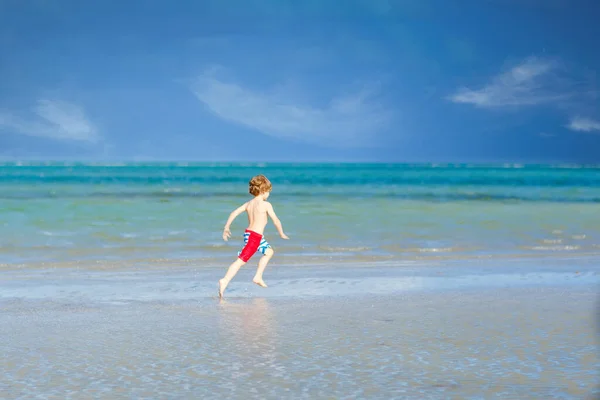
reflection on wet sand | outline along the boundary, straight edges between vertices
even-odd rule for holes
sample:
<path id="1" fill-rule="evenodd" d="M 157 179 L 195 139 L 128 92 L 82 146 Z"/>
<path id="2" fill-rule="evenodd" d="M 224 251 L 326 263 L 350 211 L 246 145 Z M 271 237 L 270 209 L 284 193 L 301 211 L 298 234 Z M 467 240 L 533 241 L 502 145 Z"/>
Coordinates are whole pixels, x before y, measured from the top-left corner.
<path id="1" fill-rule="evenodd" d="M 237 371 L 234 365 L 232 372 L 232 378 L 239 377 L 241 372 L 245 377 L 251 376 L 250 382 L 256 382 L 259 389 L 261 382 L 267 374 L 272 377 L 275 371 L 282 372 L 282 366 L 277 363 L 277 346 L 278 342 L 277 331 L 277 319 L 268 300 L 263 297 L 241 302 L 226 299 L 220 300 L 219 332 L 227 349 L 222 350 L 231 352 L 240 365 L 241 371 Z"/>
<path id="2" fill-rule="evenodd" d="M 186 398 L 195 399 L 308 398 L 410 398 L 423 399 L 454 398 L 583 399 L 596 393 L 598 355 L 596 328 L 597 288 L 574 286 L 404 293 L 384 296 L 346 296 L 299 299 L 229 297 L 223 301 L 139 301 L 114 304 L 25 300 L 0 301 L 0 355 L 0 392 L 6 399 L 48 398 L 72 399 L 91 398 Z"/>

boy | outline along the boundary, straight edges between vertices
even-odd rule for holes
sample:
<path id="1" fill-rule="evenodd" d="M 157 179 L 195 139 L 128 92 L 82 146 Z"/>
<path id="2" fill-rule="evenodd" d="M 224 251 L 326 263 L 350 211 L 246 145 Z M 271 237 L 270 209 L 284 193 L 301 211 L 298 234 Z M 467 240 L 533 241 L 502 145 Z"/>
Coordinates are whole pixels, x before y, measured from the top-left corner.
<path id="1" fill-rule="evenodd" d="M 263 280 L 263 273 L 274 252 L 270 245 L 263 237 L 263 232 L 270 216 L 280 236 L 284 239 L 289 239 L 283 231 L 282 225 L 275 213 L 271 204 L 266 201 L 269 196 L 272 189 L 271 182 L 263 175 L 258 175 L 249 180 L 249 193 L 253 195 L 254 199 L 250 200 L 239 207 L 230 214 L 223 231 L 223 238 L 226 242 L 231 235 L 230 226 L 234 219 L 239 215 L 245 211 L 248 215 L 249 224 L 244 234 L 244 247 L 238 254 L 238 259 L 231 264 L 225 276 L 219 282 L 219 297 L 222 298 L 226 288 L 230 282 L 240 269 L 258 250 L 264 255 L 259 262 L 257 270 L 253 280 L 254 283 L 262 287 L 266 288 L 267 286 Z"/>

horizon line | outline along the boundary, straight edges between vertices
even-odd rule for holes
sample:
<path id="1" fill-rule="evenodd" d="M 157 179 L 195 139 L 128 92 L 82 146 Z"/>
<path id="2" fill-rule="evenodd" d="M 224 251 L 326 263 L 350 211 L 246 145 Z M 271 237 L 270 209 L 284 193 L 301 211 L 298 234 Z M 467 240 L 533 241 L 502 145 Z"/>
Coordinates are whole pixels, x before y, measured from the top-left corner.
<path id="1" fill-rule="evenodd" d="M 0 157 L 0 166 L 43 166 L 49 164 L 53 164 L 57 166 L 67 166 L 77 164 L 96 166 L 116 167 L 142 165 L 168 165 L 185 167 L 186 166 L 226 166 L 230 165 L 256 167 L 302 165 L 406 165 L 436 167 L 453 166 L 464 166 L 518 168 L 535 166 L 556 167 L 577 167 L 600 168 L 600 163 L 551 162 L 497 161 L 232 161 L 222 160 L 218 161 L 194 160 L 158 160 L 154 159 L 142 160 L 121 159 L 109 160 L 57 159 L 13 159 Z"/>

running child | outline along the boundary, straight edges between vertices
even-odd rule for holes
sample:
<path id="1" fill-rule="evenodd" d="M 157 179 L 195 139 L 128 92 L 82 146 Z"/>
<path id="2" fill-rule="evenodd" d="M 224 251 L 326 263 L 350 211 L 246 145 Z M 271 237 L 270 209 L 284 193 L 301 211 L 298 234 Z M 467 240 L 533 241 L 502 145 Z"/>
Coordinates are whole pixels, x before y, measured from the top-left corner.
<path id="1" fill-rule="evenodd" d="M 247 212 L 249 224 L 244 234 L 244 247 L 238 254 L 238 258 L 231 264 L 225 276 L 219 280 L 219 297 L 222 298 L 229 283 L 237 273 L 242 266 L 247 263 L 254 254 L 259 250 L 263 255 L 259 262 L 257 270 L 253 280 L 254 283 L 262 287 L 266 288 L 267 286 L 263 280 L 263 273 L 274 252 L 270 245 L 264 238 L 263 234 L 269 216 L 282 239 L 289 239 L 283 231 L 282 225 L 270 203 L 266 201 L 268 198 L 272 189 L 272 183 L 263 175 L 256 175 L 249 182 L 249 192 L 254 198 L 240 206 L 231 213 L 224 228 L 223 234 L 223 238 L 226 242 L 231 236 L 230 227 L 235 218 L 244 212 Z"/>

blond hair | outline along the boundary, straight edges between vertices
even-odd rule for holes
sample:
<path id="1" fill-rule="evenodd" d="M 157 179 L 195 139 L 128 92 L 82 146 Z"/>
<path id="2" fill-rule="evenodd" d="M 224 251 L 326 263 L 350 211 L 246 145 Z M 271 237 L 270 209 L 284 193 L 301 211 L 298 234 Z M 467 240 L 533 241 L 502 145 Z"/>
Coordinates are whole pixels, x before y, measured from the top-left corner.
<path id="1" fill-rule="evenodd" d="M 272 190 L 272 185 L 270 181 L 269 181 L 267 177 L 261 174 L 262 175 L 257 175 L 252 178 L 249 182 L 249 193 L 255 196 L 269 192 Z"/>

